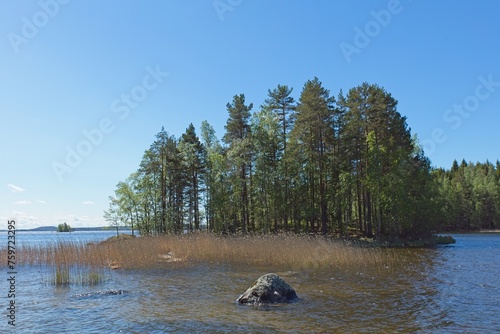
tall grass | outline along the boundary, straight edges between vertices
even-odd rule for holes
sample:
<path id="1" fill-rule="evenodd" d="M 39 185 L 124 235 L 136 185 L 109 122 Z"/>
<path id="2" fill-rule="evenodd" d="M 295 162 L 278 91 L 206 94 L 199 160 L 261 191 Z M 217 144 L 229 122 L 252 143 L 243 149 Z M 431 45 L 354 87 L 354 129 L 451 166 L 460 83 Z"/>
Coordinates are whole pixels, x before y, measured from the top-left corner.
<path id="1" fill-rule="evenodd" d="M 348 245 L 345 241 L 314 237 L 290 235 L 266 236 L 219 236 L 211 234 L 187 234 L 179 235 L 135 238 L 102 242 L 98 244 L 87 244 L 71 242 L 56 242 L 33 246 L 28 245 L 18 251 L 20 264 L 51 266 L 54 271 L 53 283 L 57 285 L 75 284 L 97 284 L 103 280 L 107 269 L 128 268 L 154 268 L 171 266 L 174 262 L 187 263 L 202 262 L 284 267 L 292 269 L 317 269 L 321 268 L 354 269 L 361 267 L 384 268 L 400 264 L 406 260 L 401 250 L 372 247 L 368 248 Z"/>
<path id="2" fill-rule="evenodd" d="M 404 257 L 401 252 L 387 248 L 352 246 L 341 240 L 305 236 L 287 235 L 281 235 L 275 236 L 271 235 L 244 237 L 226 237 L 198 234 L 193 234 L 171 238 L 168 243 L 171 247 L 172 252 L 178 257 L 187 261 L 246 264 L 251 265 L 276 266 L 305 269 L 310 268 L 331 268 L 344 269 L 369 266 L 374 267 L 387 267 L 405 261 Z"/>
<path id="3" fill-rule="evenodd" d="M 18 264 L 37 265 L 51 268 L 52 275 L 45 280 L 57 286 L 64 286 L 72 284 L 89 285 L 93 285 L 101 283 L 105 277 L 105 267 L 101 263 L 100 254 L 92 250 L 90 246 L 82 243 L 72 242 L 48 242 L 44 244 L 35 246 L 31 245 L 25 245 L 18 250 Z"/>

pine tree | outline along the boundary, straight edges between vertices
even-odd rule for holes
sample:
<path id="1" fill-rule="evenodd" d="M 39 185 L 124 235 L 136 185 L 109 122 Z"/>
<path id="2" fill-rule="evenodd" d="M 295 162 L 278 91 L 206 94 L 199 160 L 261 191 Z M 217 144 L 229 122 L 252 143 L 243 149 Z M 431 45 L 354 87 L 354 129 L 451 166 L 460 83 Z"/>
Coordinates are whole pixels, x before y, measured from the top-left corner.
<path id="1" fill-rule="evenodd" d="M 315 232 L 318 213 L 320 214 L 321 232 L 327 234 L 327 200 L 326 196 L 327 190 L 327 156 L 331 150 L 331 144 L 333 140 L 333 129 L 334 97 L 331 97 L 328 90 L 323 87 L 321 82 L 316 77 L 312 80 L 307 81 L 303 88 L 297 108 L 296 121 L 292 134 L 294 138 L 295 145 L 303 145 L 304 149 L 301 161 L 304 161 L 304 172 L 307 180 L 309 197 L 308 213 L 309 213 L 310 230 Z M 319 194 L 319 204 L 317 199 Z"/>
<path id="2" fill-rule="evenodd" d="M 350 164 L 356 183 L 356 209 L 360 229 L 367 235 L 372 235 L 375 229 L 376 236 L 391 230 L 402 231 L 402 226 L 406 220 L 410 225 L 409 218 L 401 210 L 404 203 L 410 203 L 409 199 L 401 203 L 406 186 L 405 179 L 411 170 L 414 149 L 405 117 L 401 116 L 397 110 L 397 101 L 381 87 L 364 83 L 362 85 L 351 89 L 342 104 L 346 111 L 346 127 L 343 138 L 347 143 L 346 148 L 349 153 Z M 391 225 L 388 229 L 383 223 L 387 220 L 391 221 Z M 397 204 L 386 199 L 397 199 L 401 201 Z"/>
<path id="3" fill-rule="evenodd" d="M 271 222 L 274 222 L 274 232 L 278 230 L 278 221 L 282 212 L 282 193 L 284 190 L 284 185 L 280 176 L 282 171 L 278 169 L 280 162 L 279 158 L 280 152 L 280 126 L 274 113 L 268 109 L 265 109 L 253 115 L 251 122 L 253 147 L 255 151 L 254 159 L 254 171 L 252 185 L 252 198 L 255 205 L 255 214 L 258 218 L 262 228 L 267 233 L 270 229 Z"/>
<path id="4" fill-rule="evenodd" d="M 261 109 L 270 111 L 276 115 L 276 121 L 279 122 L 279 130 L 276 154 L 276 161 L 275 170 L 276 174 L 275 190 L 282 194 L 282 198 L 276 200 L 276 215 L 279 214 L 283 223 L 283 227 L 285 231 L 288 229 L 289 211 L 289 182 L 290 176 L 286 158 L 287 152 L 287 144 L 289 140 L 289 133 L 293 127 L 294 117 L 294 112 L 296 109 L 296 103 L 293 97 L 290 96 L 294 89 L 284 85 L 278 85 L 276 89 L 268 90 L 268 97 Z M 277 228 L 277 223 L 278 217 L 275 217 L 275 231 Z"/>
<path id="5" fill-rule="evenodd" d="M 186 195 L 188 199 L 187 211 L 190 230 L 192 230 L 192 224 L 194 221 L 194 229 L 199 230 L 200 226 L 200 211 L 199 207 L 200 199 L 200 192 L 202 192 L 202 186 L 204 182 L 205 172 L 205 150 L 196 134 L 193 124 L 191 123 L 182 136 L 179 143 L 179 149 L 182 160 L 182 166 L 186 173 Z"/>
<path id="6" fill-rule="evenodd" d="M 233 161 L 235 169 L 233 176 L 234 189 L 238 189 L 240 195 L 238 203 L 240 209 L 239 218 L 235 215 L 234 220 L 236 228 L 241 228 L 242 232 L 246 233 L 250 225 L 249 198 L 248 194 L 249 180 L 251 177 L 251 157 L 252 153 L 251 140 L 251 130 L 249 122 L 250 114 L 253 104 L 245 105 L 245 96 L 243 94 L 233 96 L 233 102 L 226 105 L 229 116 L 225 127 L 226 131 L 223 140 L 228 146 L 228 157 Z"/>

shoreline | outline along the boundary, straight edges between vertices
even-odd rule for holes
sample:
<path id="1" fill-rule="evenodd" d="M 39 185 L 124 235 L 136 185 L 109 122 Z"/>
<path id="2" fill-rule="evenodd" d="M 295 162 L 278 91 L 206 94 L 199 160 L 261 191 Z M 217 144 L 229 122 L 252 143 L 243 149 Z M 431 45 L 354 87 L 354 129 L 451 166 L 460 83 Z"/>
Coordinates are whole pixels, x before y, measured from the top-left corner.
<path id="1" fill-rule="evenodd" d="M 342 239 L 347 242 L 352 241 L 354 242 L 356 246 L 363 247 L 393 248 L 431 248 L 443 245 L 448 245 L 455 244 L 456 240 L 450 235 L 445 235 L 437 234 L 430 237 L 413 240 L 398 239 L 390 240 L 377 240 L 374 238 L 370 238 L 364 237 L 357 239 Z"/>

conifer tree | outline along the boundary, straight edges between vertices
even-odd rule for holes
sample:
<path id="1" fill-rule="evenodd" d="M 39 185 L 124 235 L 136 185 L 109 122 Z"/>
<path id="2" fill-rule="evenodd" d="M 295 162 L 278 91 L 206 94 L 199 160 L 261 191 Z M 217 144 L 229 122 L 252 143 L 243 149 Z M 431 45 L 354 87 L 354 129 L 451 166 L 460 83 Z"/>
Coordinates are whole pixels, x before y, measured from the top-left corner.
<path id="1" fill-rule="evenodd" d="M 191 123 L 181 137 L 179 143 L 179 151 L 182 162 L 182 167 L 186 172 L 186 190 L 188 219 L 188 223 L 191 231 L 193 227 L 194 222 L 194 229 L 198 230 L 200 227 L 200 211 L 199 207 L 200 201 L 200 195 L 205 176 L 205 150 L 196 134 L 193 124 Z"/>
<path id="2" fill-rule="evenodd" d="M 253 104 L 245 105 L 245 96 L 243 94 L 233 96 L 233 102 L 226 105 L 229 116 L 225 127 L 226 131 L 223 140 L 228 146 L 228 156 L 233 162 L 235 169 L 233 176 L 234 189 L 239 190 L 239 200 L 235 203 L 240 210 L 239 215 L 234 217 L 235 227 L 241 229 L 243 233 L 246 233 L 250 224 L 249 199 L 249 180 L 251 177 L 251 160 L 252 156 L 251 137 L 251 130 L 249 122 L 251 109 L 253 108 Z"/>
<path id="3" fill-rule="evenodd" d="M 296 104 L 295 100 L 291 95 L 293 89 L 285 85 L 278 85 L 274 90 L 268 90 L 268 97 L 261 109 L 269 111 L 276 115 L 275 119 L 279 124 L 279 132 L 277 136 L 278 141 L 277 145 L 275 170 L 276 174 L 275 190 L 282 194 L 281 198 L 277 198 L 276 205 L 276 215 L 280 216 L 283 223 L 283 229 L 287 231 L 290 212 L 289 197 L 290 179 L 289 170 L 287 162 L 287 144 L 289 140 L 289 134 L 293 126 L 294 120 L 294 113 L 296 109 Z M 275 231 L 277 228 L 277 223 L 278 217 L 276 217 L 275 224 Z"/>
<path id="4" fill-rule="evenodd" d="M 303 145 L 303 152 L 302 161 L 304 161 L 304 172 L 307 180 L 309 197 L 308 211 L 309 215 L 310 230 L 315 231 L 319 213 L 321 228 L 321 232 L 327 234 L 327 200 L 326 196 L 327 188 L 327 156 L 331 150 L 331 144 L 333 140 L 333 129 L 334 97 L 330 96 L 329 91 L 323 87 L 319 79 L 315 77 L 313 80 L 307 81 L 302 90 L 297 108 L 296 121 L 292 134 L 296 145 Z"/>

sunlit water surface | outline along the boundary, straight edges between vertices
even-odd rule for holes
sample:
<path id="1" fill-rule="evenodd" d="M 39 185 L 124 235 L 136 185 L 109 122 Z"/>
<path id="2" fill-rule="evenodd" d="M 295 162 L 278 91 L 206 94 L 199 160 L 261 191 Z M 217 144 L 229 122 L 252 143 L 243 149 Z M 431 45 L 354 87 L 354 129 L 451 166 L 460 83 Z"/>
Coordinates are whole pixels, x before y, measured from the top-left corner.
<path id="1" fill-rule="evenodd" d="M 48 270 L 38 266 L 18 267 L 16 287 L 16 333 L 194 333 L 198 332 L 215 333 L 386 333 L 400 332 L 423 333 L 491 333 L 500 331 L 500 234 L 480 234 L 454 235 L 458 244 L 432 249 L 415 250 L 401 249 L 402 261 L 396 266 L 383 266 L 379 268 L 362 267 L 343 269 L 323 269 L 311 267 L 306 269 L 209 264 L 193 264 L 171 263 L 163 269 L 147 270 L 117 270 L 107 272 L 105 282 L 96 286 L 84 286 L 56 287 L 47 281 Z M 294 287 L 300 299 L 297 303 L 261 307 L 241 306 L 235 303 L 236 298 L 249 287 L 256 278 L 268 272 L 276 272 Z M 101 295 L 78 297 L 73 296 L 87 292 L 120 288 L 128 292 L 122 295 Z M 109 231 L 102 234 L 72 234 L 81 241 L 95 241 L 109 237 Z M 10 330 L 5 316 L 1 319 L 0 332 L 4 333 Z M 1 309 L 5 310 L 6 294 L 2 292 L 4 303 Z M 26 234 L 21 242 L 28 242 L 30 237 Z M 37 235 L 37 243 L 45 237 Z"/>

